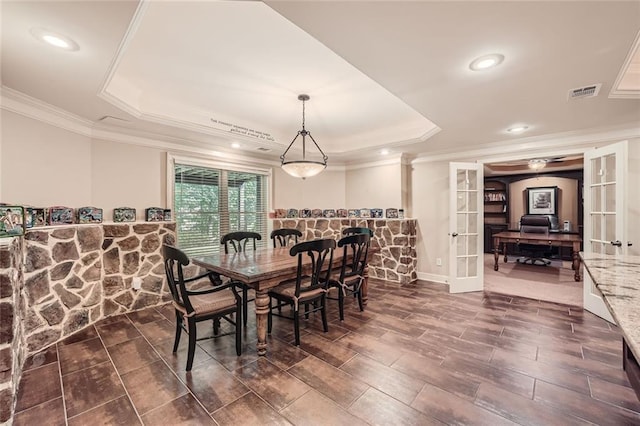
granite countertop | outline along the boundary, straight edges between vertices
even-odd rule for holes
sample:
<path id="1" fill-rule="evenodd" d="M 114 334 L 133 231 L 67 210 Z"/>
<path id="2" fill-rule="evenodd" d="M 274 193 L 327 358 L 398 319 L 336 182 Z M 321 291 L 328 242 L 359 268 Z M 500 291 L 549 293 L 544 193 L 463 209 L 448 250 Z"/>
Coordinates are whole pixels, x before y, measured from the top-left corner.
<path id="1" fill-rule="evenodd" d="M 604 297 L 605 302 L 623 334 L 628 345 L 637 359 L 640 357 L 640 256 L 620 256 L 589 253 L 589 254 L 581 252 L 580 255 L 587 270 L 593 281 Z"/>

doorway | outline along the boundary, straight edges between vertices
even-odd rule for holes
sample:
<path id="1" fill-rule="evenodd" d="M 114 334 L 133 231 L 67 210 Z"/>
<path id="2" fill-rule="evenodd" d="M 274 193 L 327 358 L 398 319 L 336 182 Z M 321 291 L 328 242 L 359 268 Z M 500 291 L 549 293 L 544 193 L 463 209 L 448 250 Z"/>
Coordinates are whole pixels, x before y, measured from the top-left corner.
<path id="1" fill-rule="evenodd" d="M 559 226 L 553 232 L 568 232 L 581 233 L 583 220 L 582 192 L 583 172 L 583 154 L 571 155 L 572 156 L 490 162 L 484 163 L 484 191 L 485 195 L 484 216 L 484 291 L 529 298 L 573 306 L 583 307 L 582 283 L 574 281 L 574 272 L 571 267 L 570 254 L 565 251 L 556 249 L 550 257 L 551 263 L 547 266 L 526 264 L 518 261 L 521 257 L 517 252 L 517 245 L 509 245 L 507 263 L 503 263 L 503 255 L 499 260 L 499 271 L 494 271 L 494 262 L 492 234 L 503 231 L 518 231 L 520 217 L 527 213 L 527 196 L 529 189 L 537 187 L 559 187 L 557 219 Z M 564 221 L 568 222 L 567 231 L 564 230 Z"/>

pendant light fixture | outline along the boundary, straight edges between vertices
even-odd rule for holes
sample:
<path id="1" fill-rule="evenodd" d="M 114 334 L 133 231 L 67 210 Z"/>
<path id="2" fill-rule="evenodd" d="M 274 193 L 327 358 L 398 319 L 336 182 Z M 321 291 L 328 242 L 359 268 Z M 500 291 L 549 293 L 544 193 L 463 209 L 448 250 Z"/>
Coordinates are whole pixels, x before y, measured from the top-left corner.
<path id="1" fill-rule="evenodd" d="M 282 155 L 280 156 L 282 169 L 290 175 L 294 177 L 299 177 L 303 179 L 317 175 L 325 169 L 327 165 L 327 157 L 315 141 L 310 132 L 305 129 L 305 102 L 311 98 L 306 94 L 300 94 L 297 99 L 302 101 L 302 130 L 299 131 Z M 306 137 L 309 137 L 319 152 L 322 156 L 322 161 L 312 160 L 307 159 Z M 291 154 L 288 159 L 286 156 L 290 149 L 297 140 L 300 135 L 302 138 L 302 159 L 291 160 Z"/>
<path id="2" fill-rule="evenodd" d="M 536 171 L 537 172 L 539 171 L 546 166 L 547 160 L 545 159 L 530 159 L 528 163 L 528 167 Z"/>

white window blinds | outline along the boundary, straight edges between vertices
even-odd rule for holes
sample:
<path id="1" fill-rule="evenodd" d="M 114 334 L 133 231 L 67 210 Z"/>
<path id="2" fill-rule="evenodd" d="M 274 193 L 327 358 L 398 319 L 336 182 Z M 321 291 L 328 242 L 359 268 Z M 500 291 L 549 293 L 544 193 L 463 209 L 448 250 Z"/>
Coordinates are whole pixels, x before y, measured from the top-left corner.
<path id="1" fill-rule="evenodd" d="M 201 255 L 221 251 L 220 238 L 228 232 L 239 231 L 250 231 L 260 233 L 263 239 L 257 244 L 265 247 L 267 240 L 267 203 L 266 198 L 267 176 L 260 174 L 181 164 L 175 164 L 174 212 L 177 228 L 178 246 L 189 255 Z"/>

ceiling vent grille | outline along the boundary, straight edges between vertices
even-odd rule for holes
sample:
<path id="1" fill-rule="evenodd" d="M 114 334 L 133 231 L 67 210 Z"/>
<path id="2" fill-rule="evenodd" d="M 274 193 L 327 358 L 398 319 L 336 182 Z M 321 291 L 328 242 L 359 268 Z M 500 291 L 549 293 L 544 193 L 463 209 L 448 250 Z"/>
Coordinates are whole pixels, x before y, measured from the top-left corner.
<path id="1" fill-rule="evenodd" d="M 271 151 L 271 149 L 270 148 L 262 147 L 258 147 L 257 149 L 258 151 L 267 152 Z"/>
<path id="2" fill-rule="evenodd" d="M 581 99 L 585 98 L 596 97 L 598 94 L 602 84 L 598 83 L 593 85 L 586 86 L 569 90 L 568 97 L 569 100 L 574 99 Z"/>

